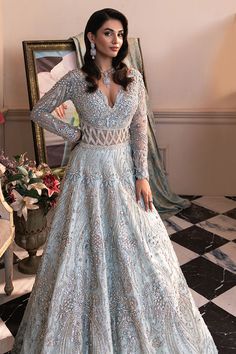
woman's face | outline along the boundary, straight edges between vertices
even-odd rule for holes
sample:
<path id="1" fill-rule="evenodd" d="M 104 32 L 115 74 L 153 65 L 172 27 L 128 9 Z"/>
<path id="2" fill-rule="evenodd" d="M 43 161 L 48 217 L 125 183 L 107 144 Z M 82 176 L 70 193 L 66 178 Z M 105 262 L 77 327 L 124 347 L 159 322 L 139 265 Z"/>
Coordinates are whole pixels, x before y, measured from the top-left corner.
<path id="1" fill-rule="evenodd" d="M 123 34 L 124 32 L 122 24 L 119 20 L 113 19 L 109 19 L 99 28 L 96 34 L 97 35 L 94 35 L 90 32 L 88 35 L 89 40 L 95 43 L 97 54 L 99 53 L 101 55 L 107 57 L 112 57 L 110 58 L 116 57 L 123 43 Z"/>

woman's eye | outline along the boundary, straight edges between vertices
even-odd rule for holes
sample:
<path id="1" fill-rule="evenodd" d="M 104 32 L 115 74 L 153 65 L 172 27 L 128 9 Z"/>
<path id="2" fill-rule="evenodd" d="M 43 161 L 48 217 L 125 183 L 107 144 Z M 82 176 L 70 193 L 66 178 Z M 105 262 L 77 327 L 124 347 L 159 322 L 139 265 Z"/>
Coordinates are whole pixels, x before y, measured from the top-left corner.
<path id="1" fill-rule="evenodd" d="M 119 33 L 118 35 L 119 37 L 123 37 L 125 35 L 123 33 Z"/>
<path id="2" fill-rule="evenodd" d="M 109 32 L 105 32 L 105 34 L 104 32 L 105 36 L 110 36 L 111 34 L 110 30 Z"/>

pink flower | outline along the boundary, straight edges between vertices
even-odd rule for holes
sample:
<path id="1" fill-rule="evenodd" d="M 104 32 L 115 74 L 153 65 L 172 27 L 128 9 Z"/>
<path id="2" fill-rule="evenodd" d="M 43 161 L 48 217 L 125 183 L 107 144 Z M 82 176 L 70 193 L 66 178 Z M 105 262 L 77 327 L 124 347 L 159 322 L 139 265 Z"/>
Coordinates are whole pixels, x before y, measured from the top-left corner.
<path id="1" fill-rule="evenodd" d="M 58 187 L 60 184 L 60 182 L 56 179 L 54 175 L 50 174 L 46 174 L 48 175 L 44 176 L 43 181 L 47 188 L 49 197 L 50 197 L 55 193 L 59 193 L 60 191 Z"/>

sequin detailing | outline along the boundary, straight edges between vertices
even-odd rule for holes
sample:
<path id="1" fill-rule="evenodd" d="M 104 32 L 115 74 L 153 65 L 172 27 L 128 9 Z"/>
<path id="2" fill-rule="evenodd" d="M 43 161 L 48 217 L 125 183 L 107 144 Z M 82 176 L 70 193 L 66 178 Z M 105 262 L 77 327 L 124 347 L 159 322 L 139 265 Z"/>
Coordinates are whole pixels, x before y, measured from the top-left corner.
<path id="1" fill-rule="evenodd" d="M 180 268 L 169 237 L 157 211 L 146 212 L 143 204 L 136 204 L 135 177 L 146 176 L 145 106 L 140 103 L 143 93 L 140 73 L 133 71 L 135 79 L 127 92 L 121 92 L 113 108 L 109 108 L 100 93 L 95 93 L 89 96 L 85 91 L 84 79 L 78 71 L 70 73 L 52 92 L 35 107 L 33 117 L 37 122 L 37 111 L 40 115 L 40 124 L 47 126 L 51 120 L 52 127 L 56 132 L 61 133 L 61 127 L 57 128 L 48 112 L 63 99 L 61 92 L 62 88 L 65 97 L 73 97 L 82 118 L 82 133 L 86 142 L 82 141 L 73 149 L 64 177 L 63 186 L 57 206 L 55 215 L 30 299 L 18 332 L 12 354 L 216 354 L 217 350 L 210 334 L 195 304 Z M 73 139 L 73 130 L 66 135 Z M 124 141 L 130 132 L 130 140 Z M 52 103 L 50 97 L 54 97 L 56 102 Z"/>
<path id="2" fill-rule="evenodd" d="M 70 72 L 58 81 L 54 87 L 46 93 L 40 101 L 35 106 L 32 112 L 32 119 L 38 124 L 48 130 L 72 142 L 76 142 L 80 137 L 80 130 L 56 118 L 50 113 L 65 100 L 72 100 L 79 114 L 82 126 L 86 127 L 85 136 L 87 141 L 98 141 L 99 145 L 104 138 L 101 137 L 101 130 L 124 130 L 119 135 L 118 140 L 124 140 L 128 135 L 127 131 L 129 128 L 130 134 L 130 139 L 133 155 L 136 177 L 139 178 L 148 178 L 147 154 L 148 150 L 147 137 L 147 122 L 145 92 L 144 84 L 140 73 L 133 68 L 130 73 L 135 78 L 126 91 L 121 88 L 118 92 L 114 106 L 110 107 L 107 99 L 104 93 L 99 89 L 92 93 L 86 93 L 87 82 L 82 71 L 76 69 Z M 114 133 L 109 134 L 107 131 L 106 136 L 106 145 L 112 145 L 116 141 Z M 96 128 L 98 133 L 98 137 L 95 137 Z M 87 126 L 91 127 L 90 131 Z"/>
<path id="3" fill-rule="evenodd" d="M 119 144 L 130 141 L 130 135 L 129 130 L 128 128 L 111 130 L 105 129 L 100 129 L 94 128 L 94 127 L 83 122 L 81 125 L 82 137 L 81 141 L 88 144 L 106 146 Z"/>

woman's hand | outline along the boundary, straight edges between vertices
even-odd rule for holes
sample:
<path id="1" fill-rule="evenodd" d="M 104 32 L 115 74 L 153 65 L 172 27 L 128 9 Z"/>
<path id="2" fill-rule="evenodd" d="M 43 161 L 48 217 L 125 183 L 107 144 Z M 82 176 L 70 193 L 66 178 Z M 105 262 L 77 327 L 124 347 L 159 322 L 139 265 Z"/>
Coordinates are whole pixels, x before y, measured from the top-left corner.
<path id="1" fill-rule="evenodd" d="M 55 113 L 57 114 L 60 119 L 64 119 L 65 117 L 65 113 L 67 108 L 68 108 L 66 104 L 64 103 L 63 103 L 55 109 Z"/>
<path id="2" fill-rule="evenodd" d="M 149 183 L 146 179 L 137 179 L 136 182 L 136 199 L 138 203 L 142 197 L 144 201 L 145 206 L 145 210 L 148 211 L 150 209 L 152 212 L 154 208 L 153 205 L 153 203 L 152 194 Z"/>

